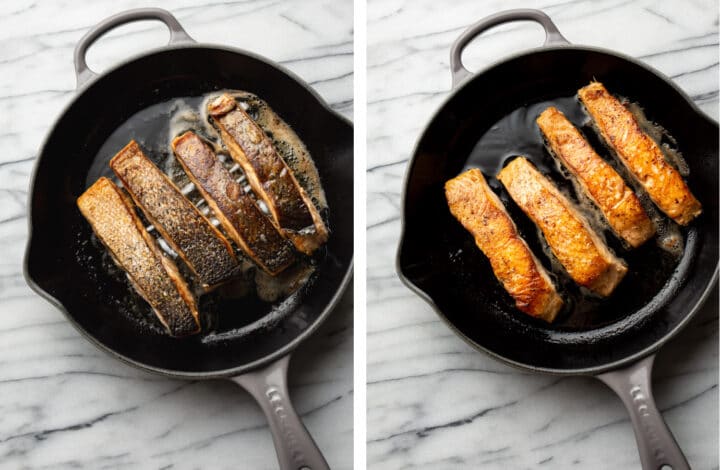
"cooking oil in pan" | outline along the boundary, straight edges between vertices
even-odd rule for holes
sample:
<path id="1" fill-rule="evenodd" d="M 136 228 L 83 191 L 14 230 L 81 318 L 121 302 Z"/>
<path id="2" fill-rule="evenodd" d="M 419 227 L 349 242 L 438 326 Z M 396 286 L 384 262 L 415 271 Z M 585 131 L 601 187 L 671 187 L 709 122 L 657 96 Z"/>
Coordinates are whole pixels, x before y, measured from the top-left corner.
<path id="1" fill-rule="evenodd" d="M 107 176 L 119 184 L 108 164 L 109 160 L 132 139 L 136 140 L 148 157 L 164 171 L 187 198 L 222 231 L 219 221 L 214 217 L 208 205 L 174 158 L 170 144 L 172 139 L 186 131 L 193 130 L 213 145 L 220 159 L 248 194 L 252 192 L 238 164 L 234 163 L 225 150 L 216 131 L 209 122 L 206 110 L 208 100 L 224 92 L 231 93 L 272 140 L 281 155 L 322 214 L 327 214 L 327 204 L 317 169 L 307 148 L 291 127 L 278 116 L 266 102 L 251 93 L 238 90 L 222 90 L 202 95 L 177 98 L 150 106 L 134 114 L 113 132 L 100 149 L 88 172 L 86 186 L 90 186 L 101 176 Z M 233 280 L 209 293 L 197 291 L 204 330 L 201 341 L 211 344 L 245 336 L 270 328 L 294 311 L 312 282 L 316 267 L 322 261 L 324 251 L 321 247 L 313 258 L 298 256 L 301 260 L 276 277 L 269 276 L 251 262 L 235 247 L 242 266 Z M 148 306 L 133 290 L 123 271 L 119 269 L 94 235 L 89 242 L 79 241 L 78 258 L 89 270 L 100 269 L 115 279 L 127 284 L 126 295 L 112 295 L 112 303 L 142 331 L 164 334 L 163 329 Z M 197 286 L 193 275 L 153 227 L 143 217 L 142 212 L 138 211 L 148 230 L 155 237 L 166 255 L 172 257 L 189 283 Z M 97 253 L 101 253 L 98 264 Z"/>
<path id="2" fill-rule="evenodd" d="M 580 331 L 606 326 L 620 320 L 650 303 L 663 290 L 679 282 L 674 276 L 677 267 L 694 247 L 693 228 L 683 229 L 659 213 L 643 190 L 636 185 L 622 164 L 614 157 L 596 134 L 588 117 L 574 95 L 523 106 L 509 113 L 484 132 L 472 148 L 463 169 L 480 168 L 490 185 L 504 203 L 522 236 L 547 269 L 553 273 L 565 302 L 565 307 L 550 328 L 568 331 Z M 602 236 L 613 251 L 628 264 L 628 273 L 610 297 L 602 298 L 575 284 L 554 256 L 537 228 L 512 200 L 495 176 L 511 160 L 520 154 L 529 159 L 571 200 L 596 232 Z M 581 131 L 599 155 L 611 164 L 635 190 L 657 228 L 657 236 L 637 249 L 630 249 L 613 233 L 600 212 L 573 182 L 569 174 L 550 154 L 535 121 L 539 114 L 549 106 L 556 106 Z M 687 167 L 680 153 L 673 149 L 674 141 L 665 131 L 640 115 L 645 127 L 659 143 L 661 138 L 667 141 L 661 143 L 670 161 L 687 174 Z M 513 300 L 506 294 L 501 307 L 506 312 L 516 311 Z M 634 107 L 635 112 L 641 111 L 639 107 Z M 534 321 L 523 316 L 523 320 Z"/>

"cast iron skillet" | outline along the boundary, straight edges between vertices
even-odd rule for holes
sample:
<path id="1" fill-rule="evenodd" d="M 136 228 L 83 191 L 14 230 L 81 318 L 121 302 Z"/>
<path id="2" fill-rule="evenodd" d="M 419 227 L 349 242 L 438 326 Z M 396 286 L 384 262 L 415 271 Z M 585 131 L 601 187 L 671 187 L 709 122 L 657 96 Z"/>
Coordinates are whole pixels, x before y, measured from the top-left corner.
<path id="1" fill-rule="evenodd" d="M 398 274 L 407 285 L 430 304 L 451 329 L 477 349 L 511 365 L 528 370 L 555 374 L 596 376 L 618 393 L 631 414 L 643 468 L 656 470 L 665 464 L 676 470 L 689 466 L 656 407 L 651 392 L 651 370 L 655 352 L 689 322 L 718 280 L 718 127 L 670 80 L 648 66 L 618 53 L 591 47 L 570 45 L 544 13 L 536 10 L 512 10 L 483 19 L 465 31 L 450 49 L 454 90 L 429 123 L 417 145 L 407 173 L 403 207 L 403 229 L 398 256 Z M 691 170 L 688 184 L 704 205 L 704 213 L 683 232 L 686 242 L 684 254 L 678 263 L 669 262 L 653 241 L 632 253 L 612 245 L 630 265 L 630 272 L 610 300 L 577 304 L 585 312 L 564 315 L 552 326 L 517 312 L 509 298 L 496 281 L 488 263 L 469 235 L 448 211 L 442 184 L 468 167 L 481 167 L 537 255 L 549 267 L 548 256 L 544 256 L 534 228 L 493 178 L 509 157 L 524 154 L 562 185 L 533 121 L 549 102 L 558 105 L 578 126 L 584 123 L 578 103 L 572 98 L 578 89 L 596 78 L 607 85 L 608 89 L 642 104 L 649 119 L 662 124 L 676 139 Z M 544 47 L 514 55 L 473 75 L 461 65 L 461 51 L 476 35 L 498 24 L 526 19 L 540 23 L 547 33 Z M 503 117 L 515 112 L 479 144 L 480 139 Z M 561 276 L 560 283 L 569 290 L 573 286 Z M 607 155 L 599 141 L 593 146 Z M 585 128 L 588 139 L 595 133 Z"/>
<path id="2" fill-rule="evenodd" d="M 353 223 L 352 124 L 329 109 L 320 97 L 297 77 L 264 58 L 234 48 L 196 44 L 169 12 L 158 9 L 142 9 L 123 12 L 98 24 L 81 39 L 74 51 L 78 93 L 52 128 L 37 160 L 31 189 L 29 222 L 30 234 L 24 268 L 27 281 L 33 289 L 60 309 L 85 337 L 110 355 L 141 369 L 171 377 L 191 379 L 229 378 L 253 394 L 268 418 L 282 469 L 328 469 L 326 462 L 288 400 L 286 378 L 290 353 L 316 330 L 332 311 L 349 281 L 352 269 Z M 199 337 L 180 341 L 140 329 L 125 316 L 118 313 L 128 295 L 128 286 L 109 275 L 98 263 L 88 262 L 88 249 L 93 260 L 101 259 L 101 249 L 87 245 L 92 233 L 76 207 L 75 200 L 96 178 L 91 167 L 105 167 L 110 155 L 98 155 L 99 149 L 125 120 L 146 107 L 175 97 L 194 96 L 222 88 L 244 89 L 260 96 L 297 131 L 314 157 L 328 200 L 331 235 L 316 278 L 298 297 L 300 301 L 282 304 L 265 313 L 279 317 L 273 328 L 264 328 L 262 318 L 246 326 L 247 334 L 216 342 L 202 342 Z M 162 21 L 170 30 L 170 45 L 129 60 L 98 76 L 85 63 L 86 49 L 103 34 L 121 24 L 149 19 Z M 236 311 L 223 312 L 223 316 L 256 319 L 240 305 Z"/>

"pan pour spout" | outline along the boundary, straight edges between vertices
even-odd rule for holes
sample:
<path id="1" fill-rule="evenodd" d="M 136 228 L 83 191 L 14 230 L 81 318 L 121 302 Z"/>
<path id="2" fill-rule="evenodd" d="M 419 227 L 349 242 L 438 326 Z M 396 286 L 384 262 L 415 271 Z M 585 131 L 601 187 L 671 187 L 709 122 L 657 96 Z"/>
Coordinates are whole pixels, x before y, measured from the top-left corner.
<path id="1" fill-rule="evenodd" d="M 616 52 L 566 43 L 548 15 L 536 10 L 509 10 L 487 17 L 468 27 L 451 48 L 453 90 L 420 135 L 407 170 L 402 209 L 403 226 L 397 260 L 399 277 L 409 288 L 429 303 L 454 332 L 477 350 L 525 371 L 565 375 L 597 376 L 617 393 L 630 413 L 644 470 L 687 470 L 690 465 L 667 428 L 652 398 L 650 374 L 654 354 L 687 326 L 716 288 L 718 276 L 718 128 L 677 85 L 644 63 Z M 552 324 L 534 321 L 506 300 L 494 282 L 486 282 L 493 274 L 474 252 L 474 241 L 454 223 L 442 190 L 444 183 L 473 168 L 481 168 L 531 248 L 539 254 L 549 247 L 552 255 L 540 259 L 553 267 L 572 314 L 558 316 Z M 525 20 L 539 21 L 547 33 L 546 47 L 521 52 L 474 75 L 461 65 L 462 50 L 477 35 L 500 24 Z M 674 168 L 675 160 L 666 157 L 635 115 L 595 81 L 612 84 L 612 92 L 642 106 L 649 120 L 673 132 L 669 142 L 676 142 L 692 174 Z M 547 163 L 552 161 L 535 119 L 551 106 L 568 118 L 551 147 L 562 152 L 580 150 L 558 168 Z M 559 195 L 571 202 L 583 189 L 592 204 L 576 206 L 606 247 L 598 243 L 549 187 L 554 184 Z M 666 220 L 682 234 L 682 249 L 671 253 L 662 241 L 664 226 L 658 225 L 653 203 L 671 220 Z M 591 248 L 584 256 L 566 256 L 578 242 Z M 572 177 L 586 179 L 577 186 L 568 176 L 566 164 L 591 164 L 571 169 Z M 656 227 L 658 243 L 649 242 L 653 232 L 641 208 Z M 625 185 L 635 192 L 642 208 L 628 198 Z M 608 231 L 598 216 L 594 208 L 605 209 Z M 552 222 L 556 210 L 563 214 L 563 223 Z M 529 198 L 528 186 L 545 197 Z M 592 145 L 597 155 L 589 152 L 582 138 Z M 540 123 L 552 134 L 553 122 Z M 600 129 L 599 140 L 588 122 Z M 581 285 L 601 295 L 589 295 Z"/>
<path id="2" fill-rule="evenodd" d="M 61 311 L 73 327 L 104 353 L 141 370 L 167 378 L 195 380 L 220 378 L 240 382 L 242 374 L 267 371 L 270 396 L 274 404 L 275 415 L 295 416 L 284 381 L 288 357 L 297 346 L 309 338 L 331 314 L 351 280 L 353 249 L 352 185 L 353 143 L 351 123 L 328 107 L 307 85 L 265 58 L 233 48 L 193 44 L 170 12 L 152 7 L 122 12 L 101 22 L 85 34 L 74 51 L 79 91 L 49 132 L 36 161 L 28 207 L 30 227 L 24 269 L 29 286 Z M 271 315 L 276 306 L 288 312 L 272 329 L 256 329 L 251 336 L 227 337 L 217 343 L 205 343 L 197 335 L 180 341 L 159 333 L 159 329 L 133 318 L 136 306 L 148 310 L 144 302 L 127 295 L 132 291 L 115 270 L 108 270 L 108 256 L 99 256 L 99 247 L 92 242 L 91 229 L 75 201 L 78 196 L 107 173 L 107 159 L 132 138 L 152 152 L 153 165 L 168 149 L 167 118 L 172 104 L 181 101 L 200 105 L 207 93 L 217 94 L 217 86 L 228 83 L 247 83 L 250 88 L 267 90 L 267 97 L 283 108 L 277 110 L 291 119 L 279 125 L 288 129 L 290 124 L 304 138 L 319 171 L 313 181 L 324 181 L 308 190 L 324 211 L 332 208 L 333 233 L 317 258 L 313 282 L 280 303 L 233 297 L 218 310 L 225 323 L 213 325 L 218 333 L 250 325 L 257 319 Z M 89 46 L 103 34 L 122 24 L 156 18 L 169 26 L 171 47 L 142 54 L 100 76 L 88 69 L 84 57 Z M 175 305 L 183 320 L 176 325 L 166 322 L 173 330 L 191 333 L 197 328 L 191 308 L 182 305 L 184 295 L 168 273 L 167 253 L 185 276 L 187 272 L 179 253 L 176 259 L 167 247 L 159 256 L 138 226 L 122 223 L 136 232 L 107 230 L 116 245 L 132 243 L 133 250 L 143 247 L 143 259 L 153 260 L 163 288 L 150 292 L 144 278 L 141 283 L 151 294 L 166 293 L 168 303 L 155 306 L 167 318 Z M 297 470 L 304 465 L 315 470 L 328 468 L 317 447 L 303 446 L 303 465 L 283 465 L 283 470 Z M 115 227 L 119 220 L 130 220 L 131 198 L 118 188 L 113 206 L 118 208 L 109 218 Z M 292 118 L 296 108 L 313 115 L 313 125 L 329 130 L 322 137 L 312 134 L 310 125 Z M 291 429 L 297 443 L 312 441 L 300 426 Z M 226 260 L 231 257 L 221 241 L 212 243 Z M 177 184 L 183 170 L 174 166 L 171 183 Z M 280 433 L 275 440 L 279 454 L 286 437 Z M 73 158 L 68 158 L 67 148 L 74 147 Z M 141 220 L 142 228 L 147 231 L 149 220 Z M 118 82 L 123 84 L 123 93 L 118 93 Z M 137 253 L 130 262 L 140 262 Z M 142 125 L 130 127 L 142 118 Z"/>

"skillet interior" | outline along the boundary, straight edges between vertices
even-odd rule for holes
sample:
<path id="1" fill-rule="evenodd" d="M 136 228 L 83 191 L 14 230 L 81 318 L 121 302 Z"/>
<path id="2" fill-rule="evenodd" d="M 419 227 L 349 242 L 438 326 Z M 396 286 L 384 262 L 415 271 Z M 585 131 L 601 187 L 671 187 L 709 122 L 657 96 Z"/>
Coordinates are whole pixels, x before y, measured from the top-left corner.
<path id="1" fill-rule="evenodd" d="M 408 173 L 404 207 L 404 228 L 398 260 L 400 276 L 429 301 L 446 321 L 472 344 L 516 365 L 558 372 L 585 371 L 621 361 L 658 343 L 681 323 L 701 297 L 716 272 L 718 257 L 718 161 L 718 125 L 696 110 L 674 87 L 645 67 L 619 56 L 592 49 L 563 47 L 545 49 L 516 56 L 473 77 L 441 107 L 419 141 Z M 511 300 L 495 279 L 486 258 L 478 251 L 471 237 L 450 214 L 443 193 L 443 183 L 468 167 L 480 167 L 487 176 L 492 176 L 511 155 L 525 154 L 546 172 L 555 168 L 542 146 L 541 134 L 536 129 L 504 144 L 505 148 L 477 150 L 478 140 L 500 119 L 522 107 L 527 128 L 531 127 L 542 102 L 553 102 L 570 114 L 580 106 L 567 98 L 593 79 L 601 80 L 613 92 L 643 104 L 648 119 L 662 124 L 676 140 L 691 170 L 688 184 L 704 205 L 704 214 L 684 232 L 687 244 L 685 254 L 676 267 L 657 277 L 663 267 L 649 246 L 634 253 L 619 253 L 630 263 L 631 273 L 610 300 L 582 306 L 588 311 L 568 317 L 551 326 L 515 311 Z M 504 194 L 501 185 L 490 183 L 501 195 L 528 242 L 549 268 L 548 258 L 541 253 L 534 227 Z"/>
<path id="2" fill-rule="evenodd" d="M 37 163 L 31 198 L 31 236 L 26 257 L 26 276 L 34 288 L 64 309 L 69 318 L 92 340 L 137 365 L 176 375 L 237 373 L 292 347 L 315 328 L 328 312 L 348 276 L 352 260 L 353 233 L 352 208 L 352 126 L 327 109 L 309 89 L 275 67 L 251 55 L 214 47 L 198 46 L 162 50 L 130 61 L 107 73 L 80 93 L 51 131 Z M 101 249 L 87 244 L 92 232 L 76 208 L 75 200 L 93 181 L 93 168 L 103 167 L 111 155 L 98 154 L 99 149 L 122 123 L 139 111 L 172 98 L 194 96 L 223 88 L 245 89 L 263 98 L 303 139 L 316 163 L 328 201 L 331 235 L 316 276 L 302 293 L 300 303 L 277 307 L 288 312 L 277 325 L 254 335 L 209 343 L 200 341 L 198 337 L 180 341 L 137 328 L 137 324 L 117 312 L 127 304 L 127 284 L 108 274 L 101 262 Z M 262 313 L 245 311 L 241 302 L 236 308 L 222 313 L 254 320 Z"/>

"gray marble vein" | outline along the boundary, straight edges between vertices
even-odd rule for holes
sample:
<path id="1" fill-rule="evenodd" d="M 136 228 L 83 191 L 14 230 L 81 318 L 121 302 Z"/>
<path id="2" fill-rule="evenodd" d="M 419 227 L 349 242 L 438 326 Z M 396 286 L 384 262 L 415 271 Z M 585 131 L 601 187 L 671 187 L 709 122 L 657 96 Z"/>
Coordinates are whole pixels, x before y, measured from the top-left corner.
<path id="1" fill-rule="evenodd" d="M 711 1 L 544 0 L 536 1 L 502 0 L 441 2 L 432 1 L 370 0 L 368 4 L 368 102 L 367 221 L 368 269 L 367 462 L 372 469 L 520 469 L 543 468 L 634 469 L 640 466 L 628 416 L 619 400 L 603 385 L 591 378 L 560 378 L 531 374 L 505 366 L 471 349 L 439 320 L 431 308 L 402 285 L 393 272 L 400 226 L 400 196 L 408 158 L 421 131 L 450 89 L 449 54 L 450 45 L 471 22 L 504 9 L 536 7 L 548 13 L 569 41 L 616 50 L 643 60 L 670 77 L 709 115 L 718 118 L 718 5 Z M 718 294 L 679 337 L 662 350 L 656 362 L 655 380 L 656 401 L 694 469 L 718 468 Z M 492 29 L 471 43 L 462 58 L 470 71 L 480 69 L 512 53 L 543 44 L 542 28 L 530 23 L 517 23 Z"/>
<path id="2" fill-rule="evenodd" d="M 278 468 L 271 439 L 263 414 L 248 395 L 231 382 L 174 381 L 143 373 L 106 356 L 81 337 L 55 308 L 31 292 L 23 280 L 21 263 L 27 236 L 26 216 L 29 178 L 37 152 L 50 126 L 73 96 L 75 84 L 72 54 L 76 42 L 90 27 L 111 14 L 127 9 L 148 6 L 148 1 L 130 0 L 88 2 L 76 0 L 59 2 L 13 1 L 0 10 L 0 197 L 0 365 L 0 468 L 16 469 L 123 468 L 131 469 Z M 311 84 L 334 109 L 352 119 L 353 51 L 352 2 L 323 0 L 277 2 L 261 0 L 211 1 L 153 2 L 172 11 L 197 41 L 235 46 L 272 58 Z M 320 332 L 298 350 L 291 362 L 291 394 L 307 425 L 333 468 L 352 469 L 353 442 L 352 295 L 348 295 Z M 103 71 L 127 57 L 164 44 L 169 34 L 160 23 L 145 22 L 123 27 L 111 33 L 89 50 L 88 62 L 94 70 Z"/>

